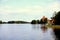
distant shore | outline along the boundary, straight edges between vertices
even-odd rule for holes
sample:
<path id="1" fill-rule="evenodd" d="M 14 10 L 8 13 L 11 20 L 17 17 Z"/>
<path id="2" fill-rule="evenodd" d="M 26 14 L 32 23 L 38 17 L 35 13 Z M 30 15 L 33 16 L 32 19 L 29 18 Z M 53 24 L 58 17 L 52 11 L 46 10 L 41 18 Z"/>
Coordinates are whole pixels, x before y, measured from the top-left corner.
<path id="1" fill-rule="evenodd" d="M 21 21 L 10 21 L 6 22 L 0 21 L 0 24 L 24 24 L 29 23 L 31 22 Z"/>

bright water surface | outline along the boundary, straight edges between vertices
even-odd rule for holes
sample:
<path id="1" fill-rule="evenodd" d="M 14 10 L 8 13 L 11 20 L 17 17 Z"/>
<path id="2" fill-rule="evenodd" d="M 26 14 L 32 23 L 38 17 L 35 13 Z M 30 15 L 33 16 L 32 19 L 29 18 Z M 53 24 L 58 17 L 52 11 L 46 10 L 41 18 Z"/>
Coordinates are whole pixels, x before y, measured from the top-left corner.
<path id="1" fill-rule="evenodd" d="M 53 33 L 52 29 L 50 28 L 48 29 L 44 32 L 42 31 L 41 26 L 40 24 L 33 25 L 31 24 L 0 24 L 0 40 L 54 40 L 53 36 L 52 32 Z"/>

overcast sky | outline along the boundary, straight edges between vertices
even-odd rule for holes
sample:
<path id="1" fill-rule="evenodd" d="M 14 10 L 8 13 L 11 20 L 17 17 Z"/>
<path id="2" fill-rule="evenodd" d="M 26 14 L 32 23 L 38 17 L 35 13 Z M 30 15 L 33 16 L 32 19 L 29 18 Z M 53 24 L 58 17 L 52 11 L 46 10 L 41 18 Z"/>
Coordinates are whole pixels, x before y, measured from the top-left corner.
<path id="1" fill-rule="evenodd" d="M 13 20 L 17 20 L 30 21 L 34 19 L 41 19 L 41 17 L 45 15 L 46 17 L 50 18 L 54 12 L 55 11 L 59 11 L 60 9 L 60 2 L 59 4 L 60 0 L 0 0 L 0 20 L 6 21 Z"/>

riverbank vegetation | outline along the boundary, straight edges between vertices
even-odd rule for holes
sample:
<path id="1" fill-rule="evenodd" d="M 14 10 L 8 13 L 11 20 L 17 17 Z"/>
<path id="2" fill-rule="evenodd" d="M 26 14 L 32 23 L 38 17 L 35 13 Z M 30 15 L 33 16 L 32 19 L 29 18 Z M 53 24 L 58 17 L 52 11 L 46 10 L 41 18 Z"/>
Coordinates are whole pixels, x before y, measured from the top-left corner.
<path id="1" fill-rule="evenodd" d="M 48 20 L 44 15 L 40 20 L 33 20 L 32 19 L 31 24 L 46 24 Z"/>
<path id="2" fill-rule="evenodd" d="M 56 13 L 55 11 L 55 13 L 53 17 L 52 16 L 53 22 L 55 26 L 53 26 L 54 30 L 53 28 L 54 33 L 56 36 L 56 40 L 60 40 L 60 11 Z M 59 25 L 59 26 L 58 27 L 58 25 Z"/>

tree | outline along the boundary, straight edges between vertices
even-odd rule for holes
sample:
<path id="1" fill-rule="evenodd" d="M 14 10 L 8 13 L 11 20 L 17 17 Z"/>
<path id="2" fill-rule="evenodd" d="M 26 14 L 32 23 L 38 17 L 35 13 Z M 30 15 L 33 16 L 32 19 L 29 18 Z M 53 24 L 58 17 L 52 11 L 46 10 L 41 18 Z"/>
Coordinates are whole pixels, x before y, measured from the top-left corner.
<path id="1" fill-rule="evenodd" d="M 60 25 L 60 11 L 56 13 L 58 14 L 55 15 L 55 23 L 53 24 L 58 25 Z"/>
<path id="2" fill-rule="evenodd" d="M 3 21 L 0 21 L 0 25 L 2 22 Z"/>
<path id="3" fill-rule="evenodd" d="M 8 21 L 8 23 L 15 23 L 15 21 Z"/>
<path id="4" fill-rule="evenodd" d="M 41 21 L 37 20 L 37 24 L 40 24 L 40 22 Z"/>
<path id="5" fill-rule="evenodd" d="M 32 20 L 31 23 L 32 24 L 36 24 L 37 23 L 36 20 Z"/>
<path id="6" fill-rule="evenodd" d="M 42 18 L 40 21 L 40 24 L 46 24 L 47 22 L 47 18 L 45 18 L 43 22 Z"/>

